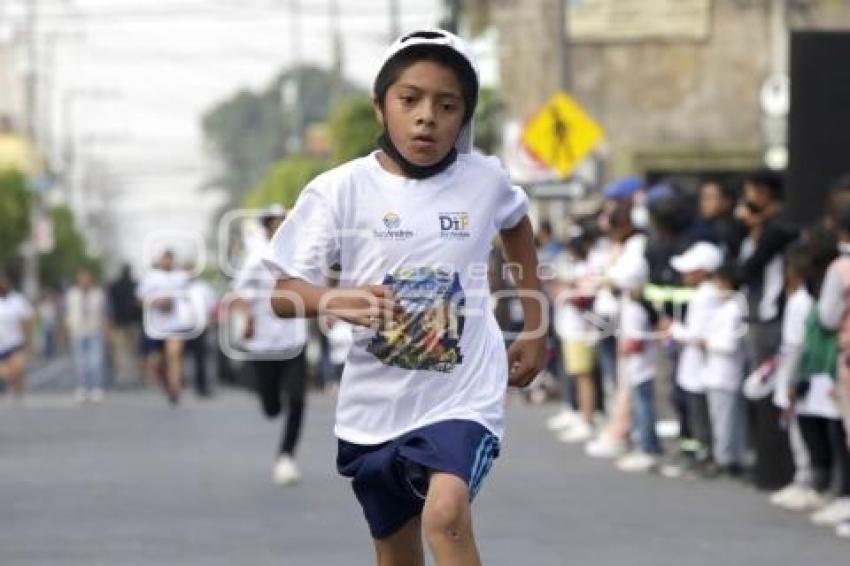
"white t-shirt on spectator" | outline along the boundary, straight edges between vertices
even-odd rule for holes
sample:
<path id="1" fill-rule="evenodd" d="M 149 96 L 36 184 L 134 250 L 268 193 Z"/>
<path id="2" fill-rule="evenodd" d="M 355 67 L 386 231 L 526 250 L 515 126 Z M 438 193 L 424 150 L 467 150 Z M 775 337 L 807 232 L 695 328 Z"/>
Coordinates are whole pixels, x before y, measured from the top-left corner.
<path id="1" fill-rule="evenodd" d="M 23 324 L 31 319 L 32 315 L 32 310 L 26 299 L 19 293 L 10 290 L 5 297 L 0 297 L 0 354 L 13 349 L 23 346 L 25 342 L 25 337 L 23 331 Z"/>
<path id="2" fill-rule="evenodd" d="M 713 309 L 707 321 L 704 337 L 706 342 L 707 360 L 703 380 L 706 388 L 730 391 L 739 391 L 743 383 L 746 360 L 746 352 L 744 344 L 744 338 L 746 334 L 746 300 L 742 294 L 736 294 L 724 299 Z"/>
<path id="3" fill-rule="evenodd" d="M 299 354 L 307 340 L 307 322 L 304 318 L 282 319 L 272 311 L 271 300 L 275 285 L 275 278 L 263 263 L 262 256 L 265 250 L 260 250 L 248 257 L 233 284 L 234 290 L 240 293 L 249 305 L 254 319 L 254 332 L 252 338 L 245 341 L 244 346 L 249 352 L 260 353 L 279 353 L 284 357 L 290 357 Z"/>
<path id="4" fill-rule="evenodd" d="M 697 394 L 704 393 L 706 386 L 704 376 L 706 371 L 707 361 L 705 352 L 700 348 L 699 343 L 706 335 L 712 312 L 720 303 L 720 298 L 716 286 L 710 281 L 706 281 L 697 286 L 688 304 L 686 316 L 683 323 L 676 321 L 671 325 L 670 332 L 672 337 L 681 344 L 681 348 L 676 371 L 676 382 L 686 392 Z"/>
<path id="5" fill-rule="evenodd" d="M 296 205 L 273 238 L 265 261 L 278 277 L 301 279 L 324 286 L 324 268 L 339 261 L 342 269 L 341 288 L 379 284 L 389 285 L 406 313 L 391 327 L 378 332 L 362 327 L 354 328 L 354 341 L 344 369 L 337 406 L 335 434 L 343 440 L 359 444 L 378 444 L 435 422 L 457 419 L 476 421 L 498 436 L 502 436 L 508 368 L 503 337 L 490 308 L 490 293 L 487 270 L 493 239 L 503 230 L 516 226 L 527 212 L 527 197 L 521 189 L 514 187 L 496 159 L 474 154 L 460 154 L 456 162 L 439 174 L 418 181 L 391 174 L 380 165 L 375 153 L 320 175 L 304 189 Z"/>
<path id="6" fill-rule="evenodd" d="M 598 333 L 588 320 L 587 314 L 569 299 L 576 298 L 581 299 L 594 296 L 594 291 L 586 282 L 592 274 L 592 268 L 588 261 L 576 258 L 567 253 L 561 253 L 556 259 L 555 264 L 558 282 L 565 284 L 569 283 L 575 286 L 560 293 L 555 298 L 555 330 L 560 338 L 566 340 L 577 340 L 592 343 Z"/>
<path id="7" fill-rule="evenodd" d="M 620 312 L 620 331 L 619 340 L 621 344 L 633 340 L 642 342 L 640 352 L 622 354 L 624 371 L 629 382 L 633 387 L 651 380 L 655 377 L 657 369 L 657 345 L 647 306 L 633 299 L 626 294 L 622 297 Z"/>
<path id="8" fill-rule="evenodd" d="M 788 388 L 793 377 L 798 368 L 799 357 L 804 340 L 806 320 L 815 304 L 814 300 L 803 285 L 788 297 L 786 303 L 782 321 L 782 342 L 780 348 L 780 356 L 776 384 L 774 391 L 773 400 L 776 406 L 784 409 L 790 407 L 790 400 L 788 396 Z"/>

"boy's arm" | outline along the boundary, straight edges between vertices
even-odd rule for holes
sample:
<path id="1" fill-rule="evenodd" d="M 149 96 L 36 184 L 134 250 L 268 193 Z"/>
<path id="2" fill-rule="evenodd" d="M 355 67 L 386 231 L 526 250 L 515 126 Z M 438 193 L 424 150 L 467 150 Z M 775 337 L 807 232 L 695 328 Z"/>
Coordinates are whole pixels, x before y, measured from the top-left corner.
<path id="1" fill-rule="evenodd" d="M 520 298 L 524 314 L 524 326 L 523 331 L 512 344 L 508 352 L 509 374 L 509 385 L 523 387 L 529 384 L 545 366 L 547 328 L 543 326 L 544 322 L 543 308 L 545 300 L 537 273 L 537 257 L 533 242 L 533 231 L 529 218 L 525 215 L 517 225 L 512 228 L 501 231 L 500 235 L 505 255 L 508 262 L 518 265 L 519 269 L 515 276 L 517 287 L 521 294 Z"/>
<path id="2" fill-rule="evenodd" d="M 283 318 L 293 318 L 297 317 L 310 318 L 328 314 L 361 326 L 374 327 L 384 321 L 390 320 L 400 312 L 400 306 L 393 300 L 391 288 L 385 285 L 372 285 L 346 289 L 318 286 L 302 279 L 294 278 L 284 278 L 277 281 L 274 294 L 271 299 L 272 308 L 277 316 Z"/>

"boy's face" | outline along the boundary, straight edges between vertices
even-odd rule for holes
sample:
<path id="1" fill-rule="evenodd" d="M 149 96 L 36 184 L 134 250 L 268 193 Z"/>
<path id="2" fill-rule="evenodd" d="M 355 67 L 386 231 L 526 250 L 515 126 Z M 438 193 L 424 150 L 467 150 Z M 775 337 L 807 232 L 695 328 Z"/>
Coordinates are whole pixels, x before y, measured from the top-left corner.
<path id="1" fill-rule="evenodd" d="M 707 275 L 705 271 L 701 270 L 685 272 L 682 273 L 682 280 L 686 285 L 691 286 L 696 286 L 702 283 L 707 279 Z"/>
<path id="2" fill-rule="evenodd" d="M 420 61 L 408 67 L 388 89 L 385 97 L 383 113 L 376 100 L 375 109 L 378 119 L 388 132 L 392 142 L 406 159 L 419 166 L 433 165 L 445 157 L 454 145 L 462 127 L 464 114 L 464 101 L 458 78 L 450 68 L 431 61 Z"/>
<path id="3" fill-rule="evenodd" d="M 716 183 L 706 183 L 701 187 L 699 198 L 699 202 L 700 214 L 702 218 L 710 220 L 717 218 L 726 213 L 730 207 L 728 201 L 724 196 L 722 191 Z"/>

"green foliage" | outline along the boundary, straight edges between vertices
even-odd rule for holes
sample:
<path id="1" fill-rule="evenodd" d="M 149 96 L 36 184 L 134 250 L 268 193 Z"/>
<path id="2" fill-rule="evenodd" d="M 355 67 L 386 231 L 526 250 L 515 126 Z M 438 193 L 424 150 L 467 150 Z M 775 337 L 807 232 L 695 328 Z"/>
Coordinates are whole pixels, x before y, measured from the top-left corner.
<path id="1" fill-rule="evenodd" d="M 281 160 L 271 167 L 263 178 L 248 195 L 243 204 L 248 208 L 262 208 L 274 204 L 280 204 L 287 208 L 292 207 L 301 191 L 313 178 L 329 168 L 330 164 L 323 160 L 313 159 L 298 155 Z"/>
<path id="2" fill-rule="evenodd" d="M 22 242 L 26 240 L 29 230 L 30 195 L 26 186 L 25 178 L 21 173 L 14 171 L 5 171 L 0 174 L 0 269 L 18 255 L 19 247 Z"/>
<path id="3" fill-rule="evenodd" d="M 223 162 L 222 174 L 213 184 L 228 190 L 232 196 L 232 203 L 241 201 L 249 190 L 261 181 L 271 165 L 288 154 L 286 141 L 294 127 L 303 135 L 306 127 L 313 123 L 326 121 L 334 98 L 355 91 L 355 87 L 347 82 L 339 83 L 329 71 L 311 66 L 304 66 L 282 72 L 264 91 L 257 93 L 242 91 L 212 108 L 203 118 L 202 125 L 207 143 Z M 295 80 L 298 98 L 301 102 L 300 120 L 293 112 L 284 111 L 281 101 L 283 86 Z"/>
<path id="4" fill-rule="evenodd" d="M 65 206 L 51 209 L 55 244 L 53 251 L 41 256 L 40 269 L 42 285 L 58 287 L 65 283 L 73 282 L 77 270 L 82 267 L 87 267 L 98 277 L 102 269 L 99 261 L 89 258 L 86 254 L 84 237 L 75 229 L 72 212 Z"/>
<path id="5" fill-rule="evenodd" d="M 335 164 L 343 163 L 352 159 L 366 155 L 375 148 L 375 142 L 380 132 L 380 126 L 375 116 L 371 99 L 367 96 L 361 95 L 342 100 L 334 106 L 330 120 L 330 129 L 333 159 Z"/>
<path id="6" fill-rule="evenodd" d="M 481 88 L 475 115 L 475 146 L 487 154 L 496 154 L 500 152 L 502 144 L 502 132 L 504 121 L 504 103 L 499 97 L 496 91 L 491 88 Z"/>

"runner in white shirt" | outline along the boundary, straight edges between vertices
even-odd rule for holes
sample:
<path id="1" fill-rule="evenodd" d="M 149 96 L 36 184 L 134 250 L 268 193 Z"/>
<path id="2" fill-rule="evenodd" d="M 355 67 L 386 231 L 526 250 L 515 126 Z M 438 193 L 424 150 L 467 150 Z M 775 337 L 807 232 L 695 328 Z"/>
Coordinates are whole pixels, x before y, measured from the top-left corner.
<path id="1" fill-rule="evenodd" d="M 262 262 L 263 249 L 250 253 L 232 286 L 239 296 L 232 304 L 235 312 L 241 311 L 245 317 L 244 348 L 252 355 L 251 364 L 255 375 L 257 390 L 263 412 L 269 420 L 278 417 L 283 410 L 282 393 L 286 402 L 287 414 L 281 434 L 273 476 L 274 481 L 280 485 L 288 485 L 297 481 L 300 475 L 294 459 L 303 421 L 306 395 L 307 369 L 304 347 L 307 339 L 307 328 L 305 319 L 280 319 L 272 312 L 271 297 L 274 291 L 275 279 Z M 285 218 L 285 211 L 280 206 L 267 209 L 260 218 L 267 240 L 271 238 Z"/>
<path id="2" fill-rule="evenodd" d="M 490 307 L 487 262 L 493 239 L 500 235 L 508 260 L 521 265 L 518 288 L 540 294 L 531 224 L 526 215 L 527 198 L 521 189 L 513 187 L 497 160 L 472 153 L 472 120 L 479 83 L 469 50 L 459 38 L 440 30 L 421 30 L 403 37 L 392 46 L 375 80 L 375 108 L 385 130 L 379 141 L 381 151 L 345 164 L 316 178 L 302 193 L 294 209 L 273 239 L 266 260 L 278 279 L 277 288 L 300 297 L 308 316 L 332 314 L 355 324 L 354 343 L 346 363 L 338 401 L 335 432 L 339 439 L 338 470 L 352 482 L 369 524 L 380 563 L 422 563 L 421 528 L 438 564 L 480 564 L 472 532 L 470 504 L 497 453 L 504 424 L 504 399 L 508 383 L 526 386 L 544 366 L 546 333 L 540 301 L 524 298 L 525 330 L 505 355 L 504 342 Z M 342 269 L 340 289 L 326 288 L 326 267 L 338 262 Z M 296 315 L 291 299 L 275 299 L 275 311 L 282 316 Z"/>
<path id="3" fill-rule="evenodd" d="M 162 255 L 156 266 L 143 277 L 137 288 L 136 293 L 144 311 L 144 351 L 148 373 L 152 380 L 161 384 L 171 404 L 178 404 L 182 386 L 184 339 L 192 332 L 192 319 L 188 293 L 189 287 L 189 274 L 174 267 L 174 251 L 166 250 Z"/>
<path id="4" fill-rule="evenodd" d="M 0 271 L 0 378 L 8 382 L 13 396 L 16 400 L 22 398 L 24 391 L 30 323 L 32 318 L 32 310 L 28 302 L 21 294 L 14 291 L 10 278 Z"/>

